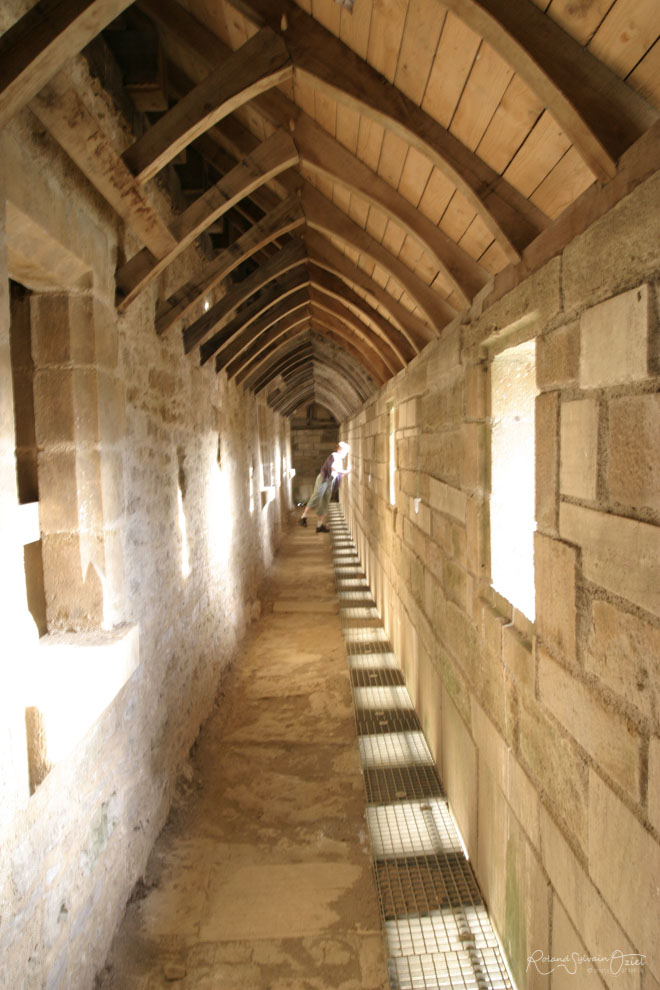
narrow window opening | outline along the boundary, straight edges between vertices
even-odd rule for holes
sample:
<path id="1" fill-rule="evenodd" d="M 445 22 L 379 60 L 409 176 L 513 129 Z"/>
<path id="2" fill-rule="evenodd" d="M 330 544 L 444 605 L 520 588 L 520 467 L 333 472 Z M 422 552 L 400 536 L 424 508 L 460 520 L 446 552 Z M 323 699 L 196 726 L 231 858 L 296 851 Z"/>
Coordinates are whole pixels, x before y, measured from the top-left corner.
<path id="1" fill-rule="evenodd" d="M 490 516 L 491 580 L 493 588 L 533 621 L 535 614 L 533 535 L 535 528 L 535 470 L 534 406 L 537 391 L 535 380 L 535 340 L 507 349 L 493 358 L 491 370 L 491 483 Z"/>

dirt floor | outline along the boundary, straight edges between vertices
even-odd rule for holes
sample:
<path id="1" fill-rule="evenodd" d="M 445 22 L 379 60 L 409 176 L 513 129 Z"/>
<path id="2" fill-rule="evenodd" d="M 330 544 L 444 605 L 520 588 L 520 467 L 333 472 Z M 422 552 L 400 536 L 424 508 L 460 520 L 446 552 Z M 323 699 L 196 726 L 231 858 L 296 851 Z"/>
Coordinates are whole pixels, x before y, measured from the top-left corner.
<path id="1" fill-rule="evenodd" d="M 193 757 L 190 778 L 152 852 L 144 878 L 137 887 L 97 985 L 103 990 L 154 990 L 168 986 L 177 990 L 386 990 L 389 986 L 364 814 L 365 804 L 344 643 L 341 633 L 329 536 L 296 526 L 294 517 L 265 588 L 261 618 L 253 627 L 240 658 L 223 682 L 216 709 L 203 727 Z"/>

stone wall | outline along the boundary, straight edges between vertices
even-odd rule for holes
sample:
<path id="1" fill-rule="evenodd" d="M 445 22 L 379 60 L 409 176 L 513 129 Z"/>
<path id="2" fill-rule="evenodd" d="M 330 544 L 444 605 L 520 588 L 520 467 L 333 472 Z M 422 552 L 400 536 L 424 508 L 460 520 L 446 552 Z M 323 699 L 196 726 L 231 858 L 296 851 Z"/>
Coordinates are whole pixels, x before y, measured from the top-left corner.
<path id="1" fill-rule="evenodd" d="M 290 440 L 288 423 L 183 350 L 178 330 L 158 338 L 154 330 L 155 287 L 118 317 L 113 303 L 116 259 L 138 249 L 103 202 L 26 110 L 4 130 L 0 142 L 0 442 L 0 489 L 3 595 L 2 782 L 0 820 L 0 986 L 32 990 L 88 990 L 104 961 L 113 932 L 169 809 L 179 773 L 250 621 L 259 614 L 259 585 L 278 545 L 284 513 L 290 508 Z M 8 276 L 30 289 L 20 323 L 29 340 L 34 371 L 34 413 L 39 491 L 37 542 L 41 544 L 47 631 L 41 640 L 28 610 L 20 519 L 26 506 L 18 506 L 9 332 Z M 180 284 L 201 260 L 192 247 L 168 274 L 168 286 Z M 78 61 L 70 71 L 81 76 L 87 100 L 105 101 L 103 92 Z M 96 108 L 121 149 L 127 138 L 109 105 Z M 262 486 L 261 458 L 272 464 L 272 486 Z M 151 193 L 165 216 L 169 205 L 157 184 Z M 28 779 L 28 741 L 31 746 L 31 795 Z"/>
<path id="2" fill-rule="evenodd" d="M 342 496 L 346 512 L 380 608 L 419 711 L 472 862 L 519 987 L 651 987 L 660 980 L 660 844 L 660 493 L 659 312 L 660 174 L 653 175 L 530 274 L 493 286 L 348 424 L 354 469 Z M 536 339 L 536 622 L 531 622 L 489 586 L 489 368 L 493 352 L 531 337 Z M 396 506 L 389 505 L 388 448 L 392 407 L 396 442 Z M 538 954 L 570 958 L 571 971 L 542 961 Z M 604 957 L 595 965 L 573 960 L 572 953 Z"/>

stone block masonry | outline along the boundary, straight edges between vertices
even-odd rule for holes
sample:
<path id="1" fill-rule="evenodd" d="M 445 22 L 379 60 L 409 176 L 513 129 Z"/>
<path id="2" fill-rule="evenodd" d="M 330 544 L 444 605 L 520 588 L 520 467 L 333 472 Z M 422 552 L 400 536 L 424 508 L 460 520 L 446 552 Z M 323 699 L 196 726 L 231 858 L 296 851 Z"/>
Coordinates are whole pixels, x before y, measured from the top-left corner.
<path id="1" fill-rule="evenodd" d="M 149 291 L 119 318 L 114 305 L 114 264 L 119 255 L 133 256 L 141 245 L 119 231 L 107 208 L 26 112 L 4 131 L 0 145 L 0 543 L 3 564 L 2 745 L 0 781 L 0 986 L 14 990 L 89 990 L 104 963 L 112 935 L 167 816 L 178 777 L 250 621 L 259 613 L 259 588 L 280 539 L 283 516 L 291 504 L 290 478 L 275 471 L 274 497 L 264 505 L 249 496 L 250 469 L 260 478 L 262 460 L 291 464 L 289 424 L 182 351 L 177 331 L 159 338 L 154 329 L 155 294 Z M 28 607 L 23 550 L 17 539 L 16 444 L 9 344 L 9 276 L 26 290 L 18 328 L 23 334 L 19 374 L 25 377 L 28 353 L 34 372 L 33 402 L 18 403 L 27 445 L 38 479 L 42 574 L 46 626 L 41 645 Z M 8 258 L 4 238 L 5 202 L 30 231 L 36 225 L 47 245 L 66 245 L 66 279 L 56 251 L 44 251 L 24 265 L 19 251 Z M 102 101 L 98 110 L 109 129 L 119 125 L 98 84 L 76 63 L 87 99 Z M 114 635 L 131 642 L 131 665 L 114 670 L 103 644 Z M 202 261 L 192 247 L 168 275 L 175 289 Z M 30 711 L 32 765 L 28 768 L 27 707 Z M 162 216 L 170 209 L 164 195 L 154 187 Z"/>
<path id="2" fill-rule="evenodd" d="M 343 493 L 345 514 L 368 570 L 369 580 L 422 719 L 442 728 L 434 734 L 437 759 L 475 869 L 520 987 L 548 986 L 548 979 L 527 965 L 531 953 L 603 955 L 622 953 L 642 963 L 625 975 L 626 985 L 637 990 L 660 983 L 657 877 L 660 873 L 660 702 L 658 693 L 660 645 L 660 495 L 657 340 L 660 317 L 652 236 L 658 220 L 657 179 L 649 179 L 530 277 L 508 275 L 482 305 L 442 332 L 444 343 L 431 344 L 415 361 L 414 373 L 402 372 L 347 425 L 351 442 L 364 451 L 361 473 Z M 489 357 L 527 339 L 536 339 L 535 468 L 536 490 L 535 576 L 536 616 L 532 622 L 490 586 L 490 411 Z M 584 986 L 620 987 L 622 978 L 610 971 L 575 977 Z M 386 407 L 395 409 L 396 464 L 388 463 Z M 425 410 L 418 437 L 407 437 L 410 408 Z M 396 505 L 389 504 L 388 477 L 394 470 Z M 551 985 L 569 986 L 553 972 Z M 648 213 L 650 226 L 637 221 Z"/>

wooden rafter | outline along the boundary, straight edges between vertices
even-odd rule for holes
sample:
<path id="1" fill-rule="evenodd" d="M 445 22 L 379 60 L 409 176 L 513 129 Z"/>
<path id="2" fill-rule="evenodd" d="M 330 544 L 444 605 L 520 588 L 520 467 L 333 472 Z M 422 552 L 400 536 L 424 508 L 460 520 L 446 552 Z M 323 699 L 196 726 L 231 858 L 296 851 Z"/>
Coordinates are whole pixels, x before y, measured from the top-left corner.
<path id="1" fill-rule="evenodd" d="M 359 112 L 390 130 L 423 154 L 447 176 L 473 207 L 511 260 L 518 261 L 521 252 L 548 223 L 543 214 L 448 131 L 392 85 L 388 83 L 368 64 L 291 0 L 283 0 L 275 6 L 268 0 L 228 0 L 257 27 L 268 25 L 278 30 L 284 17 L 286 24 L 285 39 L 294 65 L 296 76 L 337 101 Z"/>
<path id="2" fill-rule="evenodd" d="M 644 99 L 569 35 L 550 17 L 529 0 L 443 0 L 444 4 L 498 52 L 515 70 L 538 96 L 574 144 L 580 155 L 598 178 L 605 180 L 615 175 L 617 159 L 658 118 L 658 114 Z"/>
<path id="3" fill-rule="evenodd" d="M 365 323 L 349 309 L 337 300 L 318 290 L 312 284 L 310 292 L 311 314 L 323 313 L 323 319 L 333 327 L 341 325 L 351 332 L 357 338 L 367 343 L 376 350 L 388 368 L 389 372 L 393 375 L 404 367 L 405 363 L 392 346 L 388 338 Z"/>
<path id="4" fill-rule="evenodd" d="M 272 241 L 302 226 L 304 222 L 304 215 L 297 197 L 292 197 L 281 204 L 254 225 L 219 255 L 205 266 L 194 279 L 168 298 L 156 311 L 156 329 L 159 334 L 163 333 L 175 322 L 185 314 L 221 281 L 243 262 Z"/>
<path id="5" fill-rule="evenodd" d="M 280 36 L 266 28 L 256 34 L 184 97 L 125 152 L 123 158 L 139 182 L 143 183 L 152 178 L 185 147 L 224 117 L 265 90 L 288 80 L 292 73 L 292 66 L 285 46 Z"/>
<path id="6" fill-rule="evenodd" d="M 353 192 L 382 211 L 397 224 L 426 252 L 431 256 L 440 270 L 446 273 L 463 305 L 467 304 L 488 281 L 488 273 L 457 244 L 429 220 L 397 191 L 321 128 L 305 114 L 301 113 L 295 125 L 294 138 L 303 164 L 313 172 L 324 176 Z"/>
<path id="7" fill-rule="evenodd" d="M 215 364 L 216 372 L 221 371 L 247 347 L 251 341 L 272 327 L 284 318 L 290 316 L 299 310 L 309 308 L 309 293 L 308 288 L 302 288 L 271 306 L 256 320 L 248 327 L 236 334 L 234 339 L 217 354 Z"/>
<path id="8" fill-rule="evenodd" d="M 291 136 L 279 130 L 256 148 L 254 152 L 240 162 L 192 204 L 170 224 L 170 230 L 176 241 L 176 248 L 157 261 L 146 248 L 138 253 L 117 271 L 117 288 L 123 295 L 119 308 L 123 310 L 187 247 L 208 227 L 237 203 L 273 176 L 295 164 L 299 158 Z"/>
<path id="9" fill-rule="evenodd" d="M 196 322 L 191 329 L 193 333 L 184 332 L 185 349 L 189 352 L 198 341 L 203 341 L 200 347 L 201 364 L 205 363 L 222 347 L 243 333 L 249 333 L 252 325 L 257 322 L 267 311 L 303 288 L 309 285 L 309 274 L 305 266 L 299 266 L 269 283 L 263 291 L 253 296 L 233 319 L 218 328 L 217 321 L 212 321 L 200 327 L 203 319 Z"/>
<path id="10" fill-rule="evenodd" d="M 76 54 L 131 4 L 131 0 L 40 0 L 0 37 L 0 130 L 11 117 L 30 101 L 49 80 L 53 78 L 68 59 Z"/>
<path id="11" fill-rule="evenodd" d="M 265 359 L 265 355 L 269 353 L 287 339 L 286 334 L 298 335 L 309 330 L 310 324 L 309 310 L 297 311 L 284 317 L 270 328 L 252 341 L 238 356 L 228 363 L 226 369 L 228 377 L 236 379 L 239 384 L 250 375 L 255 368 L 260 366 Z"/>
<path id="12" fill-rule="evenodd" d="M 241 306 L 272 281 L 277 279 L 306 261 L 305 244 L 299 239 L 294 239 L 249 276 L 229 290 L 215 305 L 184 330 L 184 349 L 186 353 L 203 340 L 206 335 L 219 326 Z"/>

